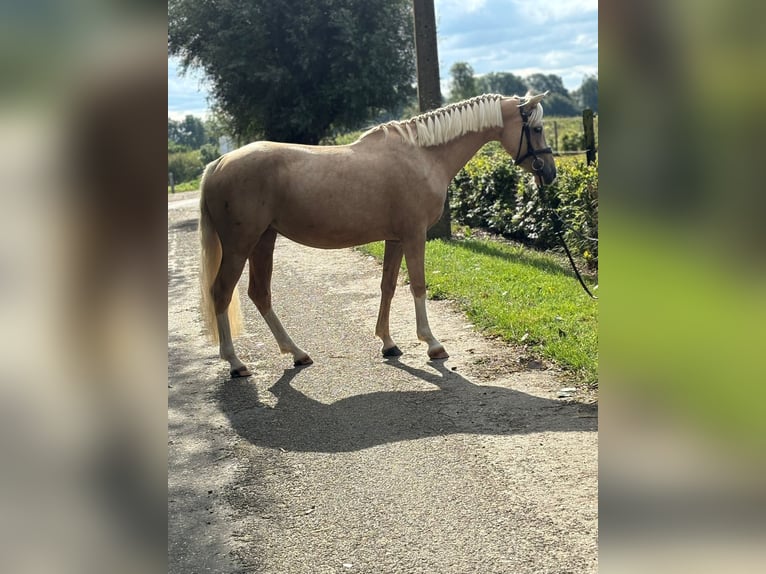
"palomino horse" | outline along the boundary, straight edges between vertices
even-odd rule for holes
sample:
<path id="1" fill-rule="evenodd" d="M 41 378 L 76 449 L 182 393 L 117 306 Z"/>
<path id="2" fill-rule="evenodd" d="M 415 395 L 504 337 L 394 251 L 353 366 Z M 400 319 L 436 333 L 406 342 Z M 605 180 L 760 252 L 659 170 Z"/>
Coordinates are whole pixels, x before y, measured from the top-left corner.
<path id="1" fill-rule="evenodd" d="M 241 326 L 236 286 L 247 260 L 250 264 L 249 295 L 273 334 L 282 353 L 291 353 L 296 366 L 313 363 L 309 355 L 293 342 L 272 308 L 270 287 L 276 234 L 315 248 L 343 248 L 385 239 L 380 308 L 375 333 L 383 341 L 383 356 L 401 355 L 389 332 L 389 312 L 403 255 L 406 261 L 415 308 L 417 338 L 427 343 L 430 359 L 447 359 L 448 353 L 431 332 L 427 316 L 424 259 L 427 229 L 440 218 L 449 182 L 484 144 L 498 139 L 506 151 L 541 183 L 549 184 L 556 178 L 556 166 L 543 136 L 541 95 L 526 97 L 480 96 L 399 122 L 390 122 L 371 129 L 349 146 L 310 146 L 258 141 L 226 154 L 207 165 L 201 184 L 200 217 L 202 310 L 209 333 L 219 341 L 220 357 L 229 362 L 232 376 L 247 376 L 251 374 L 237 356 L 232 341 Z"/>

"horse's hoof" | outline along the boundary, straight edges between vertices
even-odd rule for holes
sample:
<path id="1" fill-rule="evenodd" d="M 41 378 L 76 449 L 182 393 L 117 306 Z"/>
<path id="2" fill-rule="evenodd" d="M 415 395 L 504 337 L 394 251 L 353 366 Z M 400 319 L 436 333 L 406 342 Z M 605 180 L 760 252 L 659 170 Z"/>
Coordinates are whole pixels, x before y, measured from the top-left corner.
<path id="1" fill-rule="evenodd" d="M 441 360 L 449 358 L 449 354 L 446 351 L 442 345 L 433 349 L 429 349 L 428 354 L 429 358 L 433 360 Z"/>
<path id="2" fill-rule="evenodd" d="M 252 375 L 246 366 L 243 366 L 238 368 L 230 370 L 230 377 L 235 378 L 248 377 Z"/>
<path id="3" fill-rule="evenodd" d="M 385 357 L 397 357 L 402 355 L 403 354 L 401 350 L 396 345 L 392 347 L 387 349 L 383 349 L 381 354 Z"/>
<path id="4" fill-rule="evenodd" d="M 306 355 L 305 357 L 298 359 L 297 358 L 294 362 L 294 366 L 296 367 L 303 366 L 307 366 L 313 364 L 313 360 L 309 357 L 311 356 Z"/>

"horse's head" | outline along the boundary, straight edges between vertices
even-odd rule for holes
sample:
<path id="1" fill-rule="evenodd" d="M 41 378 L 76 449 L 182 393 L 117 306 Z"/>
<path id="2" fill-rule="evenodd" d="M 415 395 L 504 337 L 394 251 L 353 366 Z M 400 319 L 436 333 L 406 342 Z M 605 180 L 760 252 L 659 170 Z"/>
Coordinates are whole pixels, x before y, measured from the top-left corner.
<path id="1" fill-rule="evenodd" d="M 544 135 L 542 122 L 543 110 L 540 102 L 548 92 L 542 94 L 521 98 L 504 98 L 501 105 L 504 125 L 500 140 L 504 148 L 522 168 L 534 174 L 538 183 L 550 184 L 555 180 L 557 172 L 551 148 L 547 146 Z"/>

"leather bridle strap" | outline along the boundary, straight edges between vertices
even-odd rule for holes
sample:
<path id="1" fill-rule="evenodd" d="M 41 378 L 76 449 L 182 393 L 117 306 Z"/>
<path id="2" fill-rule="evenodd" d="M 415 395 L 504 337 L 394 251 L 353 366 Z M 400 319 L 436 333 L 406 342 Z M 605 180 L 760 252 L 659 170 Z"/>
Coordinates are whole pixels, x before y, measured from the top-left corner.
<path id="1" fill-rule="evenodd" d="M 520 164 L 531 156 L 534 158 L 531 166 L 533 172 L 538 173 L 542 171 L 544 164 L 543 160 L 537 155 L 550 154 L 554 153 L 550 147 L 535 149 L 532 144 L 530 132 L 529 115 L 522 107 L 519 110 L 523 122 L 515 164 Z M 521 157 L 521 150 L 525 135 L 527 140 L 527 152 Z"/>

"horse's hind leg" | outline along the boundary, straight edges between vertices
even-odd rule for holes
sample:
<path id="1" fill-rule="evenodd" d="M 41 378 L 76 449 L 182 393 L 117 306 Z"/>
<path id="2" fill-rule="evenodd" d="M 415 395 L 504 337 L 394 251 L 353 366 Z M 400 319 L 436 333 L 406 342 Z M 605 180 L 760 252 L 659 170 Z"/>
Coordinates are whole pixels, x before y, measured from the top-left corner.
<path id="1" fill-rule="evenodd" d="M 428 354 L 431 359 L 445 359 L 450 357 L 441 343 L 431 333 L 426 310 L 426 287 L 424 267 L 425 251 L 425 237 L 408 241 L 403 244 L 405 257 L 410 281 L 410 289 L 414 299 L 418 339 L 428 344 Z"/>
<path id="2" fill-rule="evenodd" d="M 246 258 L 229 254 L 224 250 L 220 267 L 212 288 L 212 292 L 215 309 L 219 339 L 220 357 L 230 363 L 230 374 L 234 377 L 243 377 L 252 375 L 238 357 L 234 349 L 228 314 L 228 308 L 231 302 L 233 292 L 242 272 Z"/>
<path id="3" fill-rule="evenodd" d="M 255 304 L 273 334 L 282 353 L 292 353 L 295 366 L 308 365 L 313 362 L 309 355 L 294 343 L 284 328 L 272 308 L 270 286 L 273 267 L 273 251 L 277 233 L 269 227 L 263 234 L 250 255 L 250 281 L 248 294 Z"/>
<path id="4" fill-rule="evenodd" d="M 391 338 L 389 328 L 390 305 L 395 292 L 400 267 L 403 254 L 401 242 L 386 240 L 381 285 L 381 300 L 375 333 L 383 342 L 382 353 L 384 357 L 393 357 L 403 354 Z"/>

